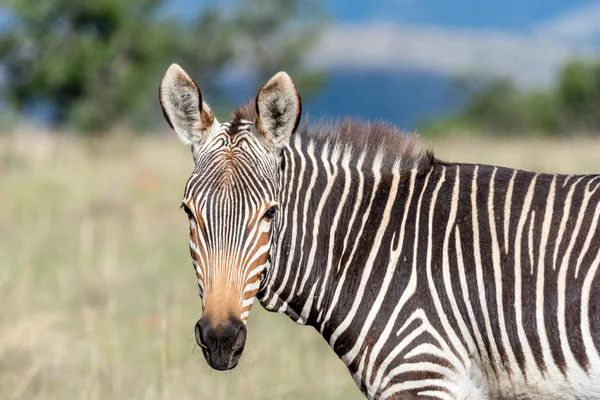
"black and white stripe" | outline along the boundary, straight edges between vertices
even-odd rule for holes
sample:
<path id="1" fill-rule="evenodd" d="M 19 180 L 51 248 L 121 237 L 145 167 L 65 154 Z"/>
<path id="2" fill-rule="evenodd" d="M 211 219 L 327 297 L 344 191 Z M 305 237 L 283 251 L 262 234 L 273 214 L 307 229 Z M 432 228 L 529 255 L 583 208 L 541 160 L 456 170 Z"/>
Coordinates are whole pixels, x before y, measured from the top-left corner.
<path id="1" fill-rule="evenodd" d="M 275 180 L 262 180 L 257 177 L 268 173 L 272 175 L 278 168 L 278 160 L 260 146 L 255 138 L 248 134 L 252 122 L 239 120 L 231 123 L 224 123 L 203 146 L 192 148 L 196 166 L 186 185 L 183 202 L 190 214 L 191 231 L 190 248 L 193 264 L 197 274 L 200 294 L 204 301 L 204 288 L 224 285 L 230 287 L 232 292 L 239 291 L 239 307 L 241 314 L 235 316 L 246 322 L 260 284 L 260 279 L 267 264 L 270 244 L 267 238 L 270 230 L 270 221 L 259 220 L 267 209 L 275 204 L 278 190 Z M 203 225 L 199 233 L 198 223 Z M 237 135 L 230 134 L 239 131 Z"/>
<path id="2" fill-rule="evenodd" d="M 600 261 L 600 176 L 573 176 L 541 174 L 499 167 L 441 162 L 415 140 L 386 125 L 355 122 L 297 130 L 302 108 L 300 96 L 288 74 L 278 73 L 261 88 L 254 103 L 237 111 L 231 123 L 219 124 L 193 81 L 178 65 L 170 66 L 158 92 L 167 122 L 192 149 L 196 167 L 186 187 L 183 204 L 190 218 L 190 250 L 206 312 L 196 325 L 196 339 L 211 367 L 226 370 L 236 366 L 245 342 L 245 322 L 255 297 L 269 310 L 285 313 L 298 323 L 314 326 L 347 366 L 358 386 L 369 399 L 395 399 L 600 398 L 600 285 L 597 278 Z"/>
<path id="3" fill-rule="evenodd" d="M 272 234 L 271 263 L 258 296 L 265 309 L 286 313 L 299 323 L 315 326 L 348 367 L 359 387 L 370 398 L 492 398 L 518 396 L 537 398 L 599 398 L 600 347 L 597 270 L 600 259 L 600 232 L 597 228 L 600 215 L 600 177 L 548 175 L 483 165 L 453 164 L 427 158 L 426 153 L 398 154 L 384 148 L 356 148 L 333 133 L 329 138 L 300 131 L 282 152 L 280 210 Z M 402 156 L 410 157 L 419 168 L 407 168 Z"/>

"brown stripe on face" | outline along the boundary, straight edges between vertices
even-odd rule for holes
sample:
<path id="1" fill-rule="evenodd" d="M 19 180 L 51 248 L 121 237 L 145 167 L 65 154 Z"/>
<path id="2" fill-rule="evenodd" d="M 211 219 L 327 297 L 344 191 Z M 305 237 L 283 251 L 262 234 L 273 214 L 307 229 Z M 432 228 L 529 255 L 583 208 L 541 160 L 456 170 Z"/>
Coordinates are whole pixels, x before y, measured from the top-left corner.
<path id="1" fill-rule="evenodd" d="M 199 212 L 195 211 L 186 203 L 186 205 L 193 215 L 188 215 L 190 218 L 190 247 L 189 245 L 190 256 L 195 263 L 192 264 L 198 281 L 199 291 L 199 295 L 203 301 L 202 302 L 202 308 L 204 311 L 205 305 L 204 299 L 205 291 L 205 281 L 207 274 L 206 268 L 205 267 L 207 258 L 206 249 L 200 245 L 199 234 L 198 229 L 206 237 L 205 225 L 202 216 Z M 193 250 L 192 243 L 196 246 L 197 252 Z"/>
<path id="2" fill-rule="evenodd" d="M 200 245 L 199 232 L 193 226 L 197 226 L 201 233 L 206 236 L 205 226 L 201 215 L 195 214 L 198 216 L 194 219 L 195 223 L 194 225 L 190 224 L 190 240 L 194 243 L 200 254 L 198 254 L 193 250 L 190 244 L 190 256 L 197 264 L 202 271 L 202 275 L 206 276 L 206 271 L 204 267 L 205 262 L 203 260 L 207 260 L 207 255 L 203 246 Z M 201 274 L 196 270 L 197 279 L 202 279 Z"/>
<path id="3" fill-rule="evenodd" d="M 241 319 L 245 322 L 252 305 L 243 303 L 255 297 L 259 290 L 258 285 L 262 275 L 263 271 L 251 277 L 247 274 L 266 264 L 268 257 L 268 250 L 251 262 L 251 261 L 260 249 L 268 245 L 270 236 L 270 232 L 261 232 L 259 226 L 263 221 L 264 209 L 258 209 L 249 216 L 247 232 L 252 235 L 251 241 L 254 246 L 242 253 L 240 249 L 232 251 L 224 251 L 219 249 L 205 248 L 201 245 L 201 237 L 207 238 L 206 227 L 201 214 L 195 210 L 194 215 L 195 227 L 191 224 L 190 231 L 190 239 L 197 248 L 199 253 L 195 252 L 190 244 L 190 254 L 202 273 L 195 272 L 201 282 L 203 291 L 203 319 L 205 315 L 215 326 L 227 323 L 232 317 Z M 257 287 L 245 292 L 248 285 L 256 285 Z"/>
<path id="4" fill-rule="evenodd" d="M 261 219 L 262 214 L 260 210 L 256 211 L 254 211 L 250 214 L 248 223 L 248 227 L 247 229 L 250 233 L 253 229 L 257 228 L 257 224 L 259 224 Z M 258 233 L 258 229 L 254 232 Z"/>
<path id="5" fill-rule="evenodd" d="M 250 272 L 262 265 L 266 264 L 268 256 L 268 252 L 266 252 L 251 264 L 247 267 L 247 271 Z M 265 231 L 261 236 L 256 246 L 253 250 L 248 258 L 251 259 L 255 252 L 260 248 L 268 243 L 269 239 L 269 233 Z M 255 275 L 246 281 L 245 287 L 252 284 L 259 282 L 264 271 L 260 271 L 262 272 Z M 256 289 L 243 293 L 243 300 L 247 300 L 251 299 L 257 295 L 259 288 L 257 287 Z M 242 308 L 241 313 L 249 312 L 253 304 L 249 304 Z M 247 316 L 242 317 L 243 322 L 247 320 Z"/>
<path id="6" fill-rule="evenodd" d="M 269 239 L 269 232 L 260 233 L 257 225 L 261 223 L 260 213 L 256 213 L 256 215 L 251 217 L 251 226 L 254 228 L 248 228 L 248 231 L 253 231 L 252 242 L 257 241 L 254 247 L 249 249 L 246 253 L 242 255 L 243 259 L 243 263 L 245 263 L 252 259 L 258 250 L 260 248 L 268 243 Z M 254 268 L 249 268 L 248 271 L 250 271 Z M 256 238 L 258 235 L 258 241 Z"/>
<path id="7" fill-rule="evenodd" d="M 201 214 L 197 212 L 196 213 L 196 221 L 198 228 L 203 235 L 206 236 L 207 234 L 205 225 Z"/>
<path id="8" fill-rule="evenodd" d="M 246 275 L 267 262 L 268 251 L 249 264 L 248 263 L 260 248 L 268 244 L 269 240 L 269 232 L 263 232 L 259 237 L 254 247 L 242 255 L 242 260 L 229 253 L 221 252 L 215 255 L 214 260 L 220 260 L 222 264 L 212 263 L 206 279 L 204 299 L 205 308 L 204 313 L 215 324 L 226 323 L 231 316 L 247 321 L 247 312 L 251 310 L 252 304 L 243 305 L 244 301 L 254 298 L 258 292 L 258 287 L 245 293 L 247 285 L 258 284 L 262 273 L 249 277 L 248 275 L 240 276 L 242 270 Z"/>
<path id="9" fill-rule="evenodd" d="M 216 279 L 211 279 L 205 290 L 204 299 L 204 307 L 203 318 L 208 317 L 214 326 L 225 326 L 231 317 L 239 318 L 241 314 L 240 291 L 244 289 L 231 286 L 226 276 L 214 277 Z"/>

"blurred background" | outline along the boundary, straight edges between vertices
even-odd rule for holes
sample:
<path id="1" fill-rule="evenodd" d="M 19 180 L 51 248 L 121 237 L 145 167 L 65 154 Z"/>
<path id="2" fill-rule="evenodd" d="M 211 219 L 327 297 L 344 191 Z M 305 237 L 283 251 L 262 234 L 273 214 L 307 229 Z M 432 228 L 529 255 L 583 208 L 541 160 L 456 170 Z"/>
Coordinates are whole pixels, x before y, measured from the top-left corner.
<path id="1" fill-rule="evenodd" d="M 210 370 L 194 343 L 193 326 L 201 314 L 196 282 L 189 258 L 186 215 L 178 209 L 183 188 L 193 166 L 188 147 L 181 146 L 164 121 L 157 100 L 158 83 L 171 62 L 177 62 L 192 75 L 221 122 L 228 119 L 230 111 L 254 96 L 261 84 L 279 70 L 288 70 L 297 84 L 312 120 L 349 116 L 386 121 L 411 134 L 417 131 L 441 159 L 502 165 L 544 172 L 600 173 L 600 1 L 569 0 L 509 0 L 490 2 L 471 0 L 381 0 L 363 1 L 239 0 L 213 1 L 163 0 L 1 0 L 0 5 L 0 399 L 360 399 L 360 395 L 346 369 L 316 332 L 255 306 L 250 317 L 248 345 L 239 367 L 225 374 Z"/>

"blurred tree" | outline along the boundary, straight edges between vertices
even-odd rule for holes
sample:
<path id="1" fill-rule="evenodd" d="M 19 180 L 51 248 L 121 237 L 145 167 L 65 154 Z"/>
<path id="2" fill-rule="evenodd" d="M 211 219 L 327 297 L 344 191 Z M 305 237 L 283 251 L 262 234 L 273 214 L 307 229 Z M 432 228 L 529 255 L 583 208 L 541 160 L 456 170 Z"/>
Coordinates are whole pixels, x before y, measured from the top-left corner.
<path id="1" fill-rule="evenodd" d="M 459 113 L 423 123 L 420 128 L 429 133 L 438 134 L 445 130 L 461 129 L 490 134 L 526 134 L 530 133 L 550 135 L 568 135 L 580 133 L 591 134 L 600 134 L 600 60 L 594 62 L 578 60 L 568 61 L 561 69 L 554 87 L 528 92 L 519 91 L 509 79 L 487 78 L 482 81 L 481 76 L 476 75 L 471 78 L 462 77 L 456 81 L 460 89 L 467 93 L 467 99 Z"/>
<path id="2" fill-rule="evenodd" d="M 53 125 L 70 127 L 84 132 L 102 132 L 119 123 L 128 123 L 143 129 L 156 122 L 156 88 L 161 77 L 170 62 L 178 62 L 197 78 L 204 94 L 212 101 L 219 101 L 218 75 L 227 67 L 252 54 L 250 67 L 257 70 L 256 79 L 286 66 L 300 66 L 302 57 L 314 41 L 321 19 L 312 17 L 310 25 L 299 24 L 300 18 L 317 15 L 315 9 L 298 0 L 241 0 L 225 11 L 212 7 L 203 8 L 197 16 L 184 20 L 162 16 L 166 0 L 5 0 L 5 7 L 10 17 L 7 25 L 0 32 L 0 64 L 4 75 L 2 96 L 9 105 L 26 114 L 42 107 Z M 319 75 L 312 72 L 304 73 L 297 67 L 294 72 L 299 81 L 317 82 L 309 88 L 317 89 Z"/>
<path id="3" fill-rule="evenodd" d="M 559 73 L 559 81 L 557 87 L 557 99 L 562 111 L 562 117 L 563 129 L 600 132 L 600 62 L 588 63 L 579 60 L 575 60 L 566 64 Z"/>
<path id="4" fill-rule="evenodd" d="M 533 132 L 548 135 L 553 135 L 559 133 L 561 121 L 561 109 L 557 101 L 554 91 L 550 90 L 538 90 L 524 96 L 522 109 L 527 122 L 525 126 L 529 132 Z"/>
<path id="5" fill-rule="evenodd" d="M 471 124 L 492 132 L 502 129 L 510 131 L 521 130 L 526 125 L 524 111 L 520 105 L 521 101 L 519 94 L 513 83 L 509 80 L 505 79 L 493 79 L 481 90 L 473 95 L 466 103 L 463 113 L 463 117 Z"/>

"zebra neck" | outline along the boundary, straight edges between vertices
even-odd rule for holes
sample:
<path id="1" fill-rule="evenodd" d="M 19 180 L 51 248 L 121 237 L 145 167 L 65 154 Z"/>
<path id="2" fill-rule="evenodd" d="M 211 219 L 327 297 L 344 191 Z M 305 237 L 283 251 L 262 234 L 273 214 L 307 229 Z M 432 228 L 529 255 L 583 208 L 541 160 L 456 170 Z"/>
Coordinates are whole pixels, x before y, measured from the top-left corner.
<path id="1" fill-rule="evenodd" d="M 286 314 L 297 323 L 313 325 L 327 340 L 349 311 L 342 306 L 353 303 L 354 285 L 364 272 L 375 264 L 376 253 L 371 254 L 368 249 L 390 246 L 389 242 L 394 230 L 388 227 L 391 213 L 401 213 L 408 185 L 423 180 L 433 166 L 425 170 L 402 170 L 396 156 L 376 153 L 368 154 L 336 148 L 334 144 L 297 141 L 282 152 L 282 168 L 280 178 L 280 212 L 275 221 L 269 271 L 258 299 L 265 309 Z"/>

